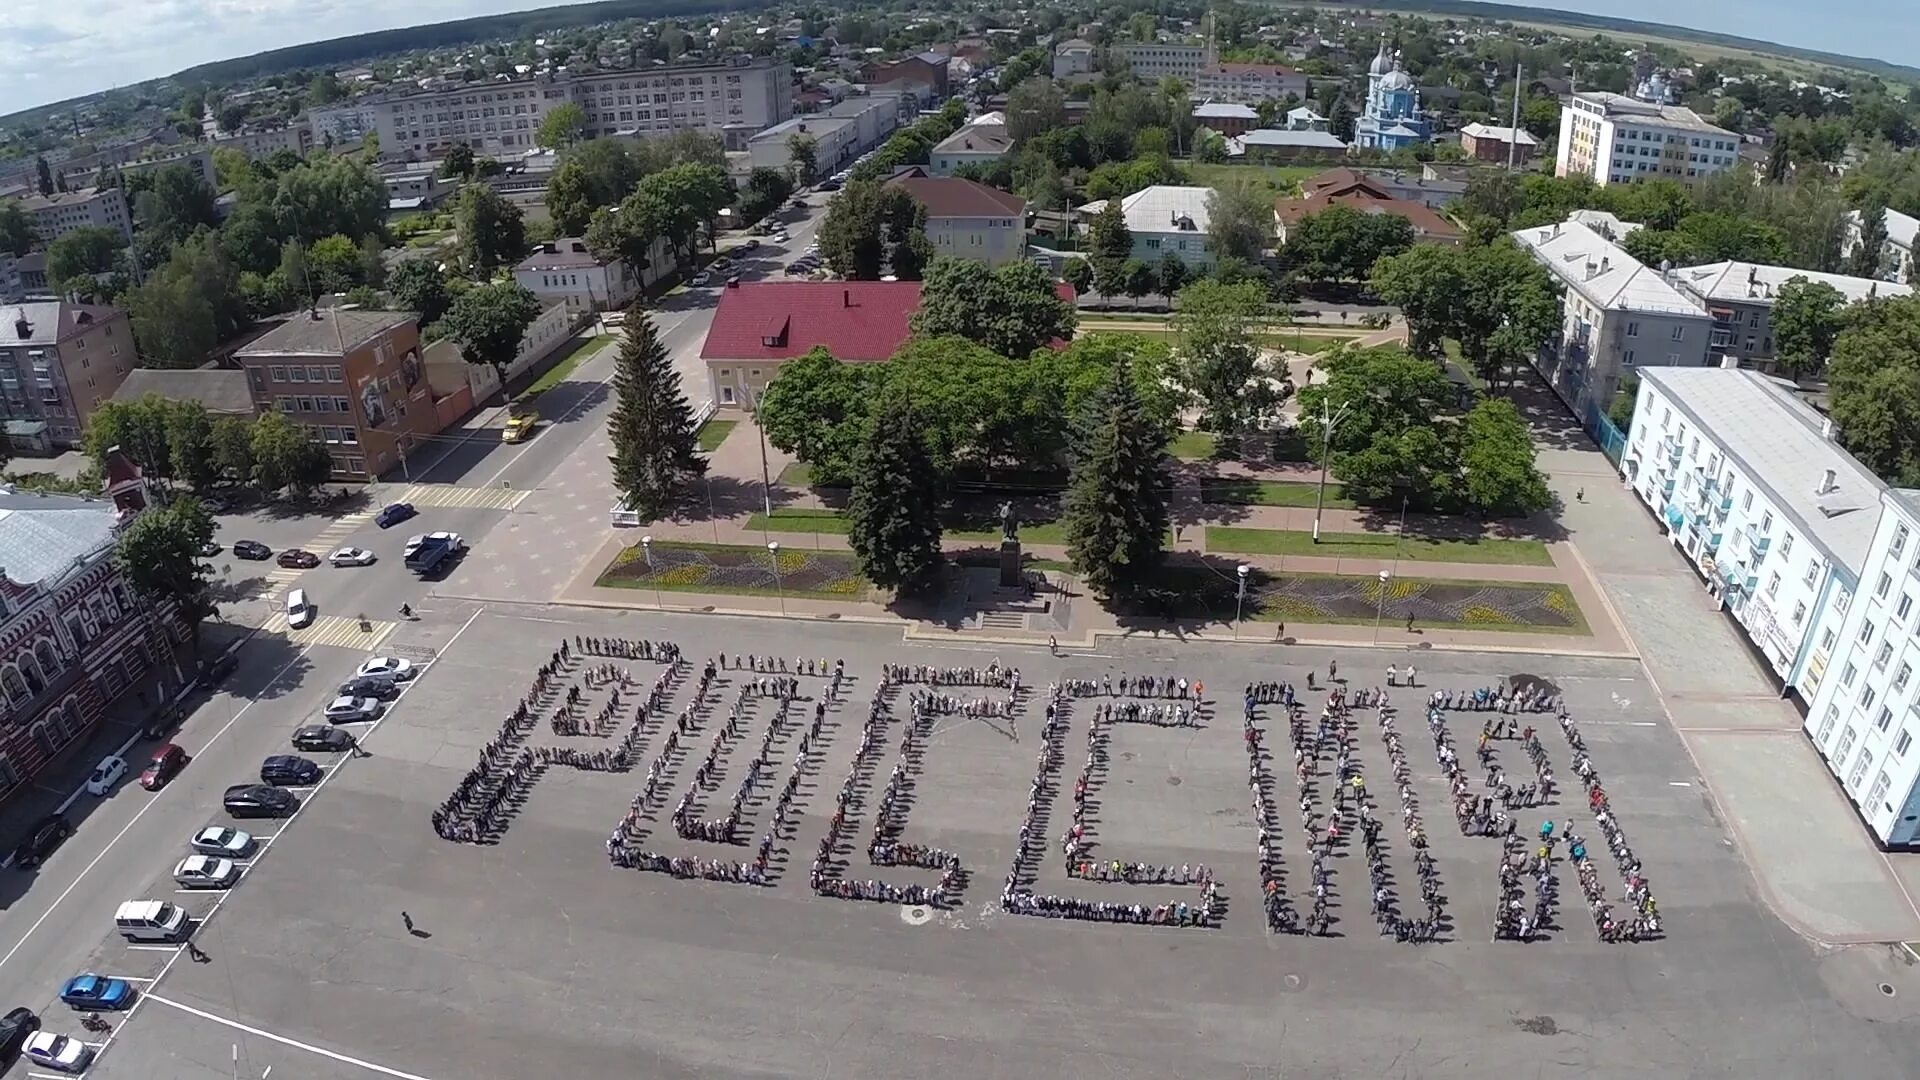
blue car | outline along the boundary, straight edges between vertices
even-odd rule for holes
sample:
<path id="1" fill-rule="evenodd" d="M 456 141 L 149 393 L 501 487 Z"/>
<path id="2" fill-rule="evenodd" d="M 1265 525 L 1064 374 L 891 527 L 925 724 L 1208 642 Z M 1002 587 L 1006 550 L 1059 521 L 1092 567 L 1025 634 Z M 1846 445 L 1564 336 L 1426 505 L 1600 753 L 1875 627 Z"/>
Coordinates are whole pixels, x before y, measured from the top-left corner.
<path id="1" fill-rule="evenodd" d="M 374 519 L 377 526 L 383 529 L 404 521 L 416 516 L 416 509 L 409 503 L 394 503 L 386 506 L 377 513 Z"/>
<path id="2" fill-rule="evenodd" d="M 90 1010 L 123 1010 L 131 1006 L 135 995 L 134 988 L 124 980 L 85 972 L 67 981 L 61 989 L 60 1001 L 77 1009 Z"/>

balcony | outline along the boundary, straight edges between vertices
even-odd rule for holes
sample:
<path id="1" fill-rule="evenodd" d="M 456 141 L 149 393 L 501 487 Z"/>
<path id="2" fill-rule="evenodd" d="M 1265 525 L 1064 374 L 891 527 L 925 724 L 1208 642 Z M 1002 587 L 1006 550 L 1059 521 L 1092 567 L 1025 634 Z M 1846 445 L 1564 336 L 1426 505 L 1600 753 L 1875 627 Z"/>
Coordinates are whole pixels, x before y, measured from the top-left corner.
<path id="1" fill-rule="evenodd" d="M 1674 465 L 1678 464 L 1682 455 L 1682 447 L 1678 440 L 1670 436 L 1666 436 L 1661 439 L 1660 449 L 1668 461 Z"/>
<path id="2" fill-rule="evenodd" d="M 1770 547 L 1771 541 L 1770 537 L 1760 532 L 1756 526 L 1750 524 L 1745 526 L 1743 531 L 1748 545 L 1752 551 L 1756 563 L 1766 554 Z"/>
<path id="3" fill-rule="evenodd" d="M 1676 486 L 1676 481 L 1674 477 L 1669 476 L 1660 482 L 1660 489 L 1663 495 L 1670 498 L 1673 494 Z"/>

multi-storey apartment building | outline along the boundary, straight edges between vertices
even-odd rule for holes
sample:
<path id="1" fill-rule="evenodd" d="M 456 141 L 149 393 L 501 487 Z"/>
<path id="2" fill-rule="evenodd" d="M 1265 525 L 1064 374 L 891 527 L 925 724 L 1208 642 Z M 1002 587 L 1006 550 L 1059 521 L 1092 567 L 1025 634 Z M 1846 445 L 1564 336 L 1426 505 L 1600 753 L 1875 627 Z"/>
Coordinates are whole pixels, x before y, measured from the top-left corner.
<path id="1" fill-rule="evenodd" d="M 85 227 L 105 228 L 131 237 L 131 217 L 124 193 L 118 187 L 102 188 L 86 187 L 66 192 L 56 192 L 50 195 L 31 195 L 21 200 L 22 207 L 32 219 L 39 245 L 44 247 L 70 232 Z"/>
<path id="2" fill-rule="evenodd" d="M 418 317 L 409 312 L 327 309 L 298 313 L 234 354 L 234 359 L 246 369 L 254 398 L 262 413 L 271 407 L 307 427 L 314 441 L 323 443 L 333 458 L 335 479 L 365 481 L 395 466 L 441 429 L 432 393 L 423 372 Z"/>
<path id="3" fill-rule="evenodd" d="M 1910 282 L 1913 274 L 1915 238 L 1920 232 L 1920 220 L 1889 207 L 1884 213 L 1885 231 L 1878 275 L 1889 281 L 1905 284 Z M 1862 220 L 1858 210 L 1849 210 L 1848 215 L 1847 233 L 1843 241 L 1843 256 L 1851 260 L 1860 243 L 1862 234 Z"/>
<path id="4" fill-rule="evenodd" d="M 1544 343 L 1534 362 L 1553 389 L 1576 410 L 1607 407 L 1626 372 L 1635 368 L 1701 366 L 1707 362 L 1711 318 L 1654 269 L 1650 269 L 1584 223 L 1570 222 L 1520 230 L 1511 235 L 1564 286 L 1563 324 L 1555 340 Z"/>
<path id="5" fill-rule="evenodd" d="M 110 399 L 136 363 L 136 348 L 126 311 L 117 308 L 41 300 L 0 306 L 0 420 L 6 421 L 13 444 L 26 453 L 80 447 L 89 418 L 100 403 Z"/>
<path id="6" fill-rule="evenodd" d="M 1118 51 L 1126 59 L 1131 73 L 1137 78 L 1152 81 L 1167 76 L 1174 76 L 1191 82 L 1197 78 L 1202 67 L 1208 62 L 1210 51 L 1206 45 L 1156 42 L 1123 45 Z"/>
<path id="7" fill-rule="evenodd" d="M 756 132 L 791 116 L 791 65 L 743 56 L 726 62 L 585 73 L 477 83 L 356 102 L 372 120 L 384 154 L 436 155 L 455 143 L 465 143 L 480 153 L 516 156 L 533 148 L 541 121 L 556 105 L 578 103 L 587 114 L 589 136 L 662 135 L 681 130 Z"/>
<path id="8" fill-rule="evenodd" d="M 138 685 L 149 670 L 173 663 L 173 650 L 188 632 L 171 603 L 155 604 L 135 594 L 114 559 L 118 531 L 146 505 L 145 485 L 137 468 L 116 452 L 107 462 L 108 499 L 20 492 L 0 486 L 0 800 L 24 788 L 54 757 L 79 744 L 100 723 L 112 703 Z"/>
<path id="9" fill-rule="evenodd" d="M 249 130 L 215 136 L 214 147 L 238 149 L 250 158 L 265 158 L 284 148 L 304 157 L 315 147 L 315 137 L 310 123 Z"/>
<path id="10" fill-rule="evenodd" d="M 1304 73 L 1288 67 L 1263 64 L 1221 62 L 1203 66 L 1196 71 L 1193 89 L 1195 96 L 1211 100 L 1251 105 L 1270 100 L 1285 101 L 1290 93 L 1297 99 L 1305 99 L 1310 93 L 1309 81 Z"/>
<path id="11" fill-rule="evenodd" d="M 1684 106 L 1649 103 L 1614 93 L 1598 92 L 1574 94 L 1563 107 L 1555 171 L 1557 176 L 1588 175 L 1601 185 L 1660 179 L 1675 180 L 1685 184 L 1732 169 L 1739 163 L 1740 136 L 1715 126 Z"/>
<path id="12" fill-rule="evenodd" d="M 1888 281 L 1744 262 L 1720 262 L 1670 271 L 1667 278 L 1708 313 L 1713 322 L 1708 348 L 1717 357 L 1730 358 L 1743 367 L 1771 367 L 1776 352 L 1771 313 L 1781 289 L 1796 278 L 1832 287 L 1850 304 L 1865 301 L 1874 297 L 1903 296 L 1913 292 L 1908 286 Z"/>

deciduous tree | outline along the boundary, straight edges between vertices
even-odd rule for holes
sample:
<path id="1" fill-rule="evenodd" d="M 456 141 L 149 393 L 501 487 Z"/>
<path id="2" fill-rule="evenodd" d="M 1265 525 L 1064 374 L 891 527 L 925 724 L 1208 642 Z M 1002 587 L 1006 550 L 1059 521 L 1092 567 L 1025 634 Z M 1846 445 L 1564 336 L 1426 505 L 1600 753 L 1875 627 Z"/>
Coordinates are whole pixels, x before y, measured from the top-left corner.
<path id="1" fill-rule="evenodd" d="M 202 503 L 192 496 L 180 496 L 167 505 L 149 510 L 135 518 L 121 533 L 114 559 L 136 591 L 152 604 L 172 600 L 189 623 L 196 624 L 214 610 L 206 594 L 211 568 L 200 561 L 200 552 L 211 540 L 216 524 Z"/>
<path id="2" fill-rule="evenodd" d="M 1277 403 L 1278 395 L 1271 381 L 1259 370 L 1260 348 L 1257 338 L 1266 304 L 1265 289 L 1256 283 L 1227 284 L 1203 278 L 1179 291 L 1173 325 L 1180 337 L 1181 379 L 1184 388 L 1203 405 L 1202 428 L 1218 433 L 1230 449 L 1249 428 L 1259 423 Z"/>
<path id="3" fill-rule="evenodd" d="M 1846 326 L 1835 340 L 1828 365 L 1831 412 L 1846 448 L 1887 482 L 1905 487 L 1920 486 L 1920 296 L 1879 299 L 1853 305 L 1846 312 Z"/>
<path id="4" fill-rule="evenodd" d="M 571 146 L 583 139 L 588 123 L 587 114 L 582 106 L 573 102 L 564 102 L 548 111 L 536 132 L 535 139 L 537 146 L 548 149 L 559 149 Z"/>
<path id="5" fill-rule="evenodd" d="M 1482 400 L 1465 418 L 1461 426 L 1459 458 L 1462 471 L 1461 492 L 1467 504 L 1483 515 L 1495 517 L 1523 516 L 1547 508 L 1553 500 L 1544 476 L 1538 468 L 1531 430 L 1513 402 L 1499 396 Z"/>
<path id="6" fill-rule="evenodd" d="M 506 281 L 470 287 L 453 301 L 440 323 L 448 336 L 459 344 L 466 362 L 493 365 L 503 376 L 518 355 L 521 341 L 527 328 L 540 315 L 541 305 L 534 295 L 516 282 Z"/>
<path id="7" fill-rule="evenodd" d="M 389 275 L 386 288 L 396 304 L 402 309 L 417 312 L 421 326 L 427 326 L 439 321 L 446 311 L 451 301 L 444 275 L 432 259 L 409 259 L 400 263 Z"/>
<path id="8" fill-rule="evenodd" d="M 943 258 L 933 261 L 922 287 L 920 309 L 912 316 L 913 333 L 927 337 L 954 335 L 974 341 L 1003 356 L 1025 357 L 1057 338 L 1071 338 L 1078 318 L 1073 306 L 1059 296 L 1051 276 L 1034 264 L 1020 260 L 991 270 L 981 263 L 969 259 Z"/>
<path id="9" fill-rule="evenodd" d="M 1776 359 L 1781 367 L 1797 379 L 1818 375 L 1825 367 L 1844 324 L 1845 296 L 1832 286 L 1796 276 L 1784 283 L 1776 296 L 1771 315 Z"/>
<path id="10" fill-rule="evenodd" d="M 29 254 L 38 239 L 36 229 L 30 216 L 26 213 L 17 199 L 0 199 L 0 251 L 17 257 Z"/>
<path id="11" fill-rule="evenodd" d="M 488 185 L 474 184 L 463 188 L 455 208 L 455 224 L 463 254 L 476 279 L 484 280 L 499 268 L 516 262 L 526 254 L 526 235 L 521 211 Z"/>

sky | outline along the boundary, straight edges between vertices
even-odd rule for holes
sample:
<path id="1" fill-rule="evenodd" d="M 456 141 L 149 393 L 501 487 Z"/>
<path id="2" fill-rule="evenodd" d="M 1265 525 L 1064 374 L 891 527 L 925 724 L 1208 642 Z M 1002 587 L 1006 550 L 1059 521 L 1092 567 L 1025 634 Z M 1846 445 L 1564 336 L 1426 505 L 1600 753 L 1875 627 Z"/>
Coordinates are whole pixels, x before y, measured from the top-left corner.
<path id="1" fill-rule="evenodd" d="M 0 40 L 8 41 L 13 59 L 0 69 L 0 115 L 174 73 L 188 67 L 286 46 L 371 31 L 544 6 L 553 0 L 197 0 L 75 0 L 72 4 L 0 2 Z M 1550 7 L 1668 23 L 1680 19 L 1690 26 L 1920 66 L 1920 20 L 1911 19 L 1912 0 L 1823 0 L 1814 19 L 1808 0 L 1694 0 L 1682 5 L 1669 0 L 1556 0 Z"/>

